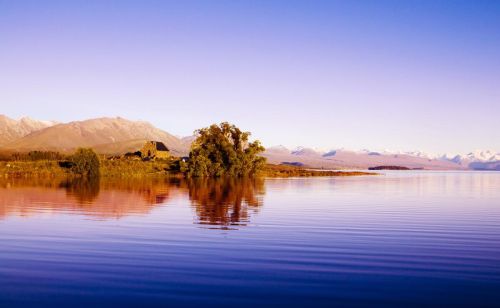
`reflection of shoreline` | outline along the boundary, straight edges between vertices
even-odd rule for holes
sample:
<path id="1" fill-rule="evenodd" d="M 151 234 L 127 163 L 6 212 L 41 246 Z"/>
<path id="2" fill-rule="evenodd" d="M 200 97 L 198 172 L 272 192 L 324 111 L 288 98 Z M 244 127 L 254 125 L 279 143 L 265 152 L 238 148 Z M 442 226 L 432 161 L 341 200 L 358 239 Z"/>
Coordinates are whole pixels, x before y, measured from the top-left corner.
<path id="1" fill-rule="evenodd" d="M 25 179 L 15 179 L 7 181 L 0 181 L 0 219 L 9 215 L 29 216 L 39 213 L 49 213 L 72 212 L 102 219 L 118 219 L 128 215 L 147 214 L 155 205 L 167 202 L 170 197 L 176 193 L 180 193 L 178 188 L 165 181 L 151 179 L 147 180 L 119 181 L 104 181 L 84 179 L 74 179 L 58 181 L 38 179 L 34 181 Z"/>
<path id="2" fill-rule="evenodd" d="M 117 219 L 130 215 L 148 214 L 157 204 L 164 204 L 174 197 L 188 197 L 197 215 L 196 222 L 202 224 L 218 225 L 225 227 L 232 225 L 245 225 L 249 219 L 249 212 L 254 211 L 262 204 L 262 197 L 264 193 L 264 180 L 260 179 L 153 179 L 103 180 L 75 179 L 58 181 L 47 179 L 10 179 L 0 181 L 0 219 L 10 216 L 29 216 L 42 213 L 73 213 L 86 215 L 101 219 Z"/>

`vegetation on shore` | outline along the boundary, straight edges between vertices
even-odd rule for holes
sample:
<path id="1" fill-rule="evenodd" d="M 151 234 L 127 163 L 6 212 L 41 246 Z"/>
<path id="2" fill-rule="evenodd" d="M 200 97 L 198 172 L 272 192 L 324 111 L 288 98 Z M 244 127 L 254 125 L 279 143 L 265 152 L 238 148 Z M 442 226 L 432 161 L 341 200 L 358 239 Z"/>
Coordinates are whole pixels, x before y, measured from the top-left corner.
<path id="1" fill-rule="evenodd" d="M 265 149 L 258 140 L 251 142 L 247 141 L 251 133 L 242 131 L 234 125 L 224 122 L 219 125 L 214 124 L 209 127 L 197 130 L 194 134 L 198 137 L 192 144 L 189 159 L 186 164 L 181 165 L 181 172 L 183 172 L 189 177 L 210 177 L 233 176 L 239 177 L 256 175 L 262 168 L 265 164 L 266 159 L 257 154 L 263 153 Z"/>
<path id="2" fill-rule="evenodd" d="M 29 178 L 27 177 L 36 178 L 34 177 L 43 178 L 50 178 L 65 177 L 70 175 L 67 169 L 63 168 L 59 165 L 59 161 L 54 161 L 44 160 L 42 161 L 0 161 L 0 177 L 5 178 L 15 178 L 22 177 Z"/>
<path id="3" fill-rule="evenodd" d="M 86 148 L 78 148 L 74 154 L 69 157 L 69 166 L 72 173 L 82 176 L 93 178 L 100 176 L 100 161 L 98 156 L 92 149 Z"/>
<path id="4" fill-rule="evenodd" d="M 147 161 L 122 159 L 118 160 L 109 160 L 105 158 L 100 160 L 99 175 L 105 178 L 134 178 L 149 177 L 172 176 L 180 176 L 177 172 L 170 171 L 172 163 L 167 161 Z M 73 172 L 67 160 L 59 161 L 52 161 L 45 160 L 41 161 L 0 161 L 0 177 L 9 178 L 26 177 L 37 177 L 41 178 L 46 177 L 50 178 L 71 177 L 81 177 L 81 175 Z"/>
<path id="5" fill-rule="evenodd" d="M 175 165 L 179 163 L 178 159 L 167 161 L 156 160 L 152 161 L 132 160 L 123 159 L 115 160 L 101 159 L 100 168 L 100 176 L 104 178 L 120 178 L 124 179 L 129 178 L 160 177 L 186 177 L 183 173 L 177 171 Z M 0 178 L 48 178 L 79 177 L 79 175 L 72 173 L 70 168 L 60 166 L 62 161 L 52 161 L 44 160 L 42 161 L 0 161 Z M 345 176 L 370 175 L 374 173 L 351 171 L 332 171 L 308 169 L 301 167 L 267 164 L 255 175 L 259 177 L 299 177 L 322 176 Z"/>

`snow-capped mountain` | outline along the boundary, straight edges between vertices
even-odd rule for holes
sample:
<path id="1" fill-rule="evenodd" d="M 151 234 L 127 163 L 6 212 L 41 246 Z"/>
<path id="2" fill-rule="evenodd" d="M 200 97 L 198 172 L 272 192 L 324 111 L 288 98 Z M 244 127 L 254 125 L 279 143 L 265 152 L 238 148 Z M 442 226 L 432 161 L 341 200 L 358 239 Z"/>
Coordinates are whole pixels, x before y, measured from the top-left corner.
<path id="1" fill-rule="evenodd" d="M 392 151 L 388 150 L 380 151 L 372 151 L 368 149 L 364 149 L 359 151 L 352 151 L 341 148 L 327 151 L 322 151 L 305 147 L 298 147 L 292 150 L 282 146 L 268 148 L 264 155 L 272 163 L 285 163 L 289 164 L 293 163 L 318 168 L 366 168 L 383 165 L 394 165 L 417 169 L 463 170 L 467 169 L 480 170 L 497 170 L 500 166 L 500 154 L 492 151 L 478 151 L 470 153 L 466 155 L 434 155 L 420 151 Z"/>
<path id="2" fill-rule="evenodd" d="M 0 145 L 3 145 L 29 134 L 54 125 L 58 122 L 50 121 L 41 121 L 32 119 L 28 117 L 24 117 L 18 120 L 12 119 L 4 115 L 0 115 Z"/>
<path id="3" fill-rule="evenodd" d="M 425 152 L 419 151 L 406 151 L 408 152 L 404 152 L 401 154 L 406 154 L 411 156 L 425 158 L 431 159 L 435 159 L 437 157 L 434 155 L 432 155 Z"/>
<path id="4" fill-rule="evenodd" d="M 323 151 L 305 147 L 298 147 L 292 150 L 281 146 L 268 148 L 264 154 L 270 163 L 281 163 L 301 165 L 315 168 L 344 169 L 366 169 L 370 167 L 385 165 L 392 165 L 403 166 L 415 169 L 437 169 L 441 170 L 452 169 L 466 169 L 465 167 L 446 160 L 432 159 L 420 153 L 413 155 L 406 153 L 393 153 L 385 151 L 381 152 L 371 151 L 366 149 L 359 151 L 352 151 L 340 148 L 327 151 Z"/>
<path id="5" fill-rule="evenodd" d="M 472 152 L 466 155 L 466 157 L 468 160 L 476 162 L 476 161 L 485 162 L 499 161 L 500 159 L 500 153 L 495 152 L 490 150 L 485 150 L 487 151 L 478 151 Z"/>
<path id="6" fill-rule="evenodd" d="M 321 156 L 322 154 L 323 153 L 319 151 L 312 148 L 302 147 L 300 146 L 291 151 L 292 156 L 293 155 L 302 156 Z"/>
<path id="7" fill-rule="evenodd" d="M 465 167 L 469 169 L 478 170 L 500 170 L 500 153 L 495 151 L 487 150 L 480 150 L 472 152 L 465 155 L 453 155 L 455 156 L 443 155 L 440 160 L 448 161 L 452 162 L 458 165 Z"/>
<path id="8" fill-rule="evenodd" d="M 500 161 L 500 153 L 489 150 L 480 150 L 473 152 L 471 152 L 465 155 L 445 155 L 441 156 L 442 159 L 452 161 L 459 164 L 465 163 L 476 162 L 491 162 Z"/>

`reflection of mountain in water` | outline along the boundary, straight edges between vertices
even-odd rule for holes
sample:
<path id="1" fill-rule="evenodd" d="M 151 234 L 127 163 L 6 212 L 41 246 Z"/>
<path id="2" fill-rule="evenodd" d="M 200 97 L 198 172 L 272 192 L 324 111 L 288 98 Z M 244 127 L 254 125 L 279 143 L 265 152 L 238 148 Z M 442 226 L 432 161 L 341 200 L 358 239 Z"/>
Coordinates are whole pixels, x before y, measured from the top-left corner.
<path id="1" fill-rule="evenodd" d="M 192 203 L 195 208 L 200 224 L 218 225 L 225 227 L 232 225 L 245 225 L 249 220 L 249 211 L 255 211 L 262 203 L 261 197 L 264 193 L 264 183 L 262 179 L 244 179 L 224 178 L 222 179 L 192 179 L 187 182 L 189 190 L 189 196 Z"/>
<path id="2" fill-rule="evenodd" d="M 30 216 L 41 213 L 66 214 L 81 214 L 100 219 L 117 219 L 130 215 L 148 214 L 157 204 L 167 204 L 174 197 L 185 201 L 187 196 L 197 215 L 196 222 L 203 224 L 218 225 L 224 227 L 246 224 L 249 220 L 250 212 L 255 211 L 262 203 L 262 196 L 264 192 L 264 183 L 262 179 L 196 179 L 190 180 L 166 179 L 122 180 L 118 181 L 106 180 L 73 179 L 69 180 L 31 179 L 0 179 L 0 218 L 16 215 L 21 216 Z"/>

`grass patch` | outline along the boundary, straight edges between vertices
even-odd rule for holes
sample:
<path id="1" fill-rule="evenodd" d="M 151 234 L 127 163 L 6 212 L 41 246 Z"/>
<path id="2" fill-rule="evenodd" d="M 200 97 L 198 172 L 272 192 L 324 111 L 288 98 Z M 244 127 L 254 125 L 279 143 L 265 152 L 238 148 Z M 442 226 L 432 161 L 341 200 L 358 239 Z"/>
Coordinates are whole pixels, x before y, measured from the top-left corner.
<path id="1" fill-rule="evenodd" d="M 23 177 L 48 177 L 52 178 L 57 177 L 62 177 L 71 175 L 68 169 L 61 168 L 58 161 L 50 160 L 44 161 L 4 161 L 0 162 L 0 177 L 10 178 Z"/>

